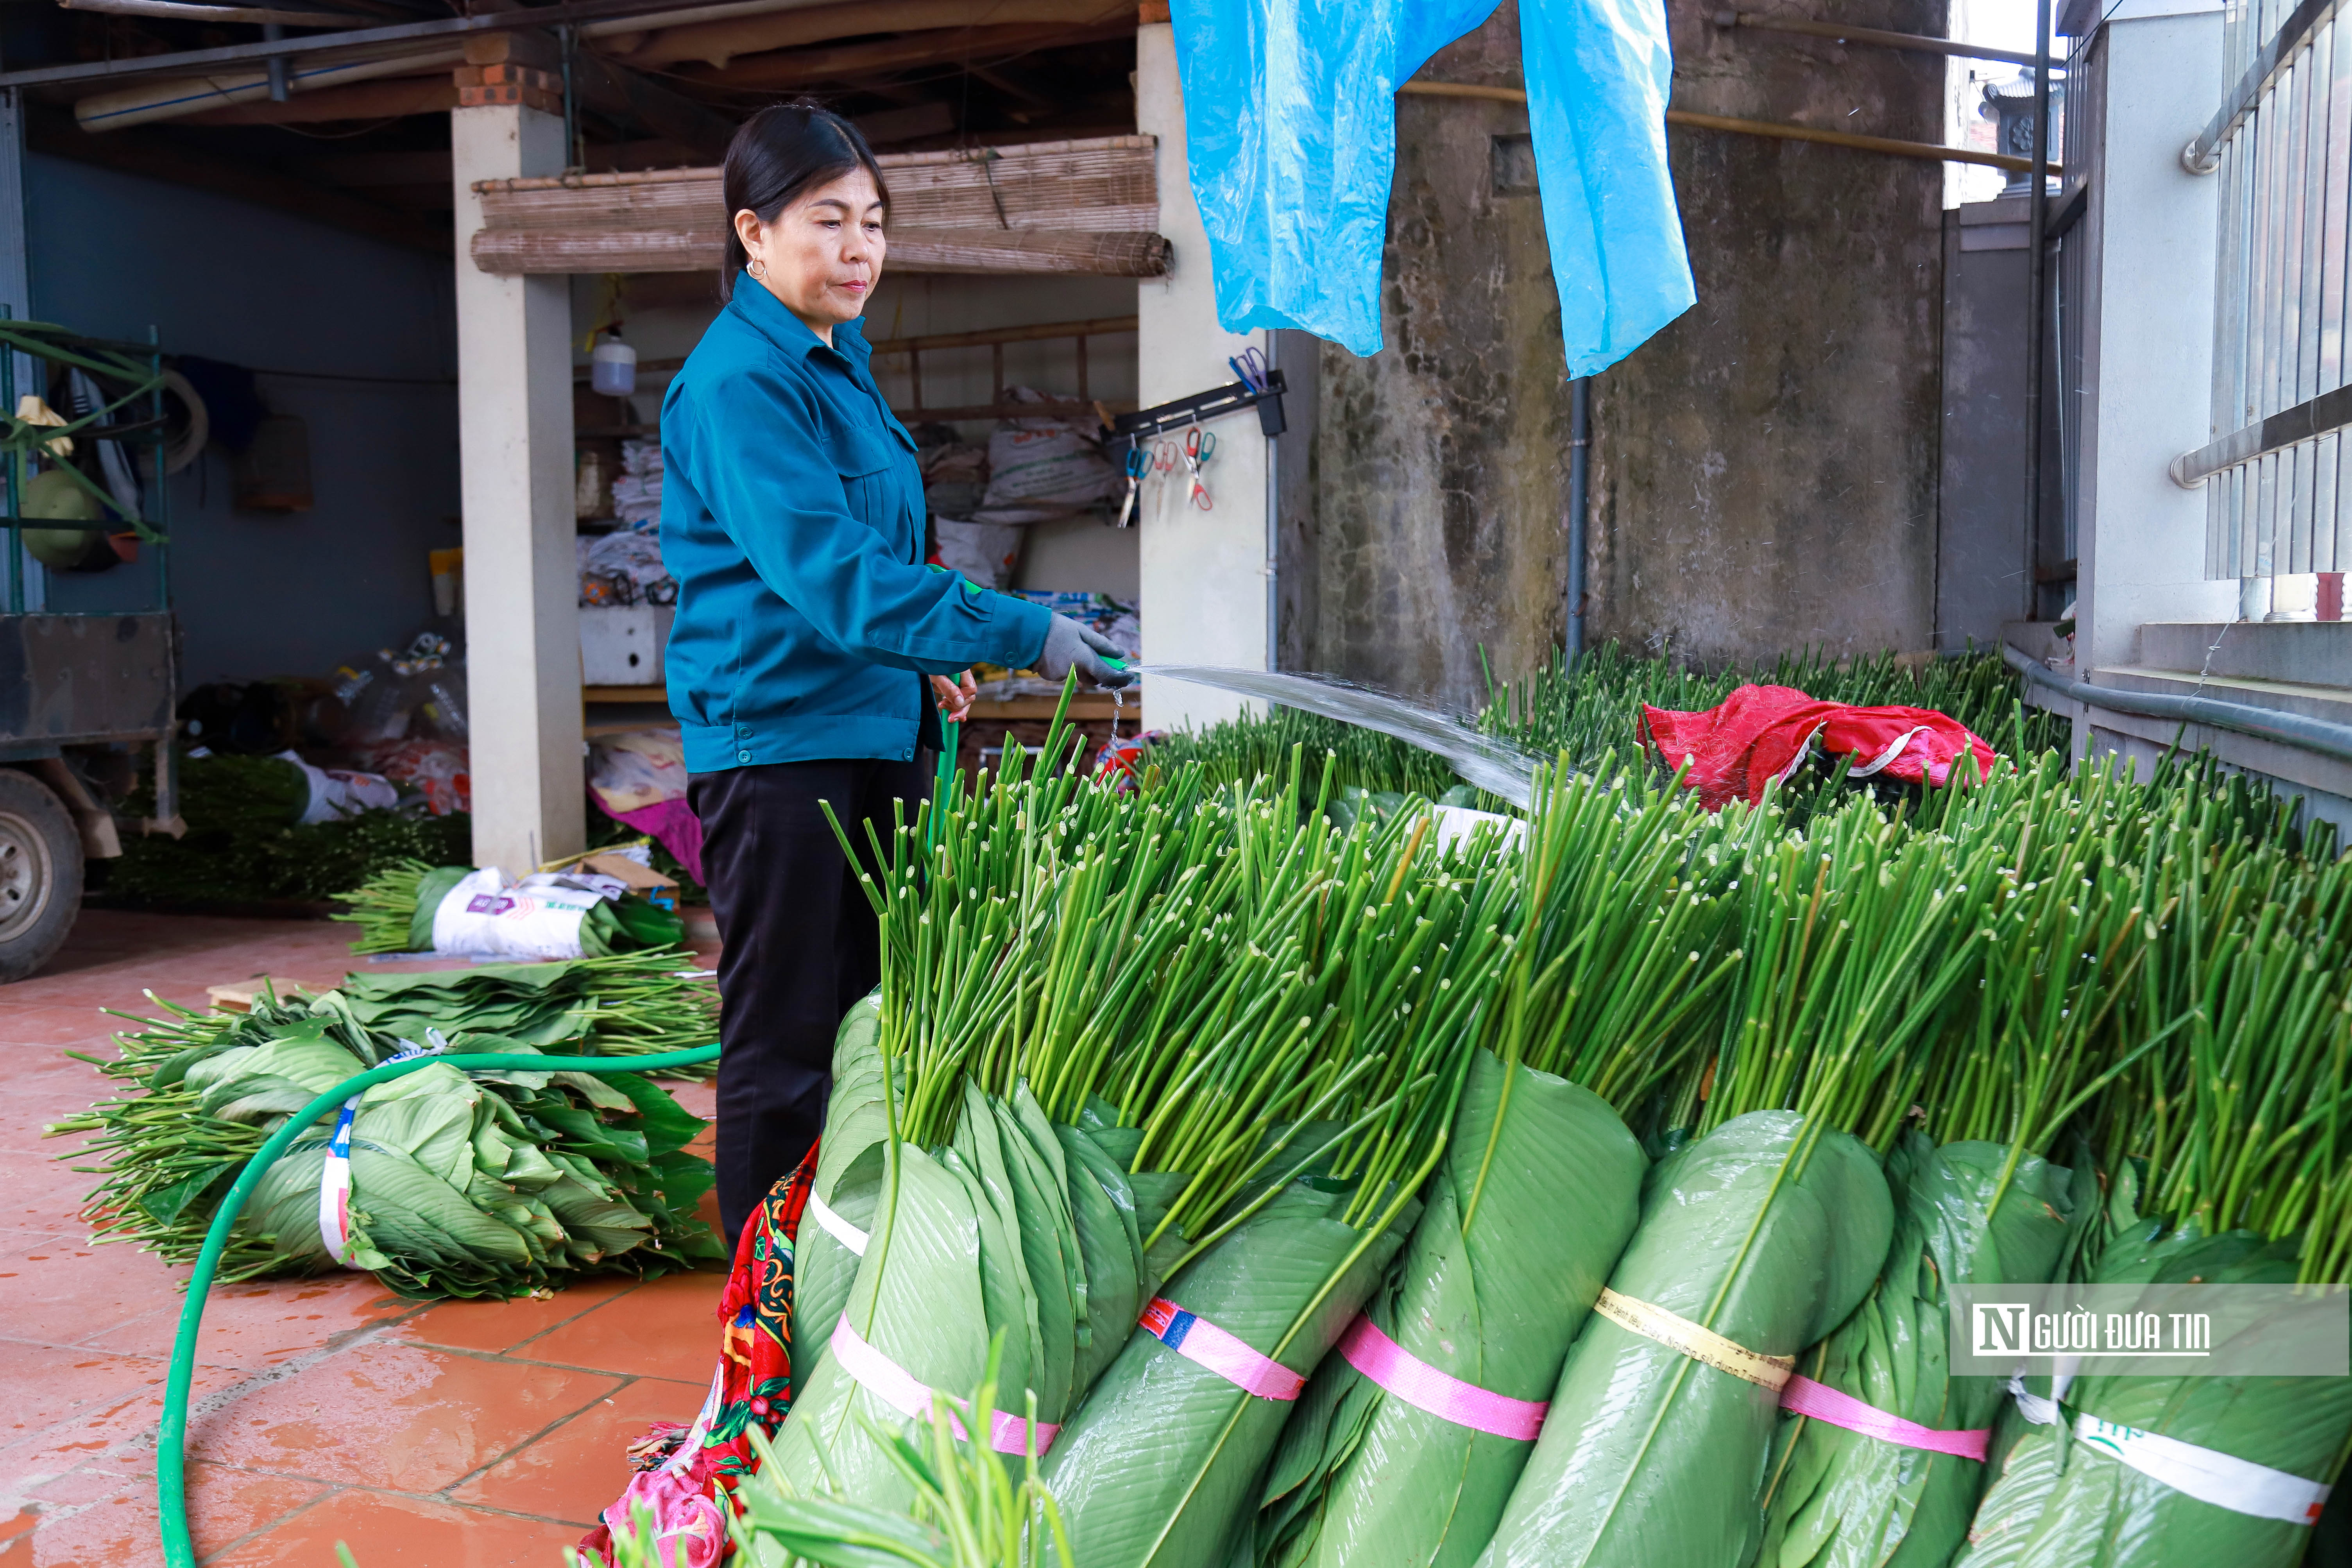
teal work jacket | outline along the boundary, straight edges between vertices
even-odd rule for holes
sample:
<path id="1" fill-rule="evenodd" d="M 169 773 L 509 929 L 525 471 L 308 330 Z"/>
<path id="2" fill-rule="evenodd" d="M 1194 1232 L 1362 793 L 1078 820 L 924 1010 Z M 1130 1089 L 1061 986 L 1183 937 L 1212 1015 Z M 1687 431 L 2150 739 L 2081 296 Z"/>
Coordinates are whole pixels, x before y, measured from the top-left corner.
<path id="1" fill-rule="evenodd" d="M 938 745 L 938 724 L 920 674 L 953 674 L 981 661 L 1024 668 L 1040 655 L 1051 614 L 1039 605 L 981 589 L 958 574 L 923 564 L 926 512 L 914 441 L 890 412 L 868 372 L 869 348 L 856 321 L 835 326 L 830 348 L 752 278 L 740 275 L 732 296 L 671 383 L 662 404 L 662 552 L 679 592 L 667 653 L 667 686 L 689 773 L 805 760 L 912 759 L 919 745 Z"/>

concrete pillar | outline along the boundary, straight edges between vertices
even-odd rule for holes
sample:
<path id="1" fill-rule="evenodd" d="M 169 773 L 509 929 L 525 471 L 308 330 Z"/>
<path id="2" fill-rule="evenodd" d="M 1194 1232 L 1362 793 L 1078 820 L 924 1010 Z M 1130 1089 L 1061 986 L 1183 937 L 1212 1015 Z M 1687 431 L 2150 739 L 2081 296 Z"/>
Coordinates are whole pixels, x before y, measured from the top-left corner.
<path id="1" fill-rule="evenodd" d="M 1208 665 L 1262 670 L 1269 668 L 1270 572 L 1276 550 L 1268 526 L 1273 443 L 1262 435 L 1255 413 L 1243 413 L 1203 426 L 1218 444 L 1202 476 L 1215 503 L 1208 512 L 1188 505 L 1184 467 L 1147 482 L 1139 510 L 1143 657 L 1147 663 Z M 1229 334 L 1218 326 L 1207 241 L 1188 178 L 1182 101 L 1171 26 L 1158 23 L 1139 28 L 1137 92 L 1139 130 L 1158 138 L 1159 232 L 1171 243 L 1170 272 L 1139 284 L 1139 403 L 1147 406 L 1233 382 L 1227 359 L 1254 345 L 1271 359 L 1269 333 Z M 1208 687 L 1146 679 L 1145 711 L 1152 727 L 1200 726 L 1242 711 L 1243 700 Z"/>
<path id="2" fill-rule="evenodd" d="M 2179 155 L 2222 100 L 2221 7 L 2210 0 L 2126 0 L 2104 23 L 2089 47 L 2099 90 L 2070 94 L 2068 101 L 2103 115 L 2088 141 L 2095 148 L 2083 230 L 2090 237 L 2084 309 L 2083 452 L 2079 493 L 2076 678 L 2104 685 L 2099 670 L 2139 663 L 2139 627 L 2152 621 L 2229 621 L 2236 609 L 2237 584 L 2205 580 L 2206 497 L 2171 483 L 2169 459 L 2209 441 L 2219 180 L 2185 173 Z M 2077 722 L 2077 752 L 2087 740 L 2087 719 Z"/>
<path id="3" fill-rule="evenodd" d="M 560 276 L 498 277 L 475 267 L 469 245 L 483 218 L 476 181 L 560 174 L 565 163 L 562 119 L 530 107 L 506 105 L 452 110 L 461 457 L 475 862 L 520 874 L 584 847 L 584 794 L 572 482 L 569 279 Z"/>

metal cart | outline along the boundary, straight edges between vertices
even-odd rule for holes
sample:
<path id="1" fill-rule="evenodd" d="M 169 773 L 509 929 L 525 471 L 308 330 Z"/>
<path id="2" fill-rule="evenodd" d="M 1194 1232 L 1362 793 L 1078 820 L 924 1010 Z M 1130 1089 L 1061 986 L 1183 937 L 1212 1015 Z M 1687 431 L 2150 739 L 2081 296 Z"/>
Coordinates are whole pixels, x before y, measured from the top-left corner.
<path id="1" fill-rule="evenodd" d="M 129 344 L 82 336 L 45 323 L 19 322 L 0 304 L 0 493 L 6 540 L 7 607 L 0 616 L 0 984 L 24 978 L 47 961 L 64 942 L 79 910 L 87 859 L 119 856 L 121 829 L 181 832 L 173 765 L 176 698 L 175 647 L 165 530 L 169 513 L 162 361 L 156 343 Z M 62 614 L 26 611 L 26 527 L 115 535 L 128 528 L 141 538 L 150 605 L 127 612 Z M 30 453 L 59 437 L 139 443 L 153 452 L 137 517 L 79 475 L 75 480 L 102 499 L 99 521 L 25 518 L 22 488 Z M 18 355 L 82 367 L 102 389 L 97 410 L 57 428 L 16 418 Z M 120 772 L 126 751 L 134 767 L 143 759 L 152 767 L 153 816 L 134 824 L 120 824 L 104 794 L 89 783 Z"/>

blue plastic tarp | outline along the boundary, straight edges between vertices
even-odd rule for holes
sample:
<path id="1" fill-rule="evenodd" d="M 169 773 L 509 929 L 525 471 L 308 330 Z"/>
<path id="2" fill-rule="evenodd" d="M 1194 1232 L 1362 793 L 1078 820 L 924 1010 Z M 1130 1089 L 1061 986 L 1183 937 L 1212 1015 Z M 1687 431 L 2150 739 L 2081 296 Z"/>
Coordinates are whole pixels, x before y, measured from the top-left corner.
<path id="1" fill-rule="evenodd" d="M 1365 356 L 1381 348 L 1380 285 L 1395 144 L 1394 94 L 1436 51 L 1487 19 L 1496 0 L 1174 0 L 1171 17 L 1184 99 L 1190 179 L 1209 239 L 1220 321 L 1229 331 L 1303 328 Z M 1533 147 L 1570 375 L 1589 375 L 1622 358 L 1696 300 L 1666 160 L 1664 121 L 1672 68 L 1663 0 L 1520 0 L 1522 50 Z"/>

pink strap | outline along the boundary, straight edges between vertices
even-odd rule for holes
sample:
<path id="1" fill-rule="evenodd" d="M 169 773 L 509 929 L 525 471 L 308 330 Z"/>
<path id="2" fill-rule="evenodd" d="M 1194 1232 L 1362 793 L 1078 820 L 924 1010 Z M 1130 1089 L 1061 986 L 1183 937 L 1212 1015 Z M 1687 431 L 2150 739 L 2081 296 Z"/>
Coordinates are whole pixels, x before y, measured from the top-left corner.
<path id="1" fill-rule="evenodd" d="M 1549 1402 L 1527 1401 L 1498 1394 L 1456 1378 L 1412 1356 L 1382 1331 L 1366 1315 L 1360 1315 L 1337 1344 L 1337 1351 L 1349 1364 L 1374 1384 L 1409 1404 L 1454 1424 L 1510 1439 L 1531 1442 L 1539 1435 Z"/>
<path id="2" fill-rule="evenodd" d="M 1181 1356 L 1205 1367 L 1256 1396 L 1280 1401 L 1295 1401 L 1304 1388 L 1305 1379 L 1230 1333 L 1160 1297 L 1151 1300 L 1138 1321 L 1141 1326 Z"/>
<path id="3" fill-rule="evenodd" d="M 1829 1386 L 1799 1374 L 1790 1376 L 1782 1392 L 1781 1407 L 1895 1445 L 1984 1461 L 1991 1429 L 1945 1430 L 1927 1427 L 1890 1415 Z"/>
<path id="4" fill-rule="evenodd" d="M 845 1312 L 829 1339 L 829 1350 L 852 1378 L 885 1404 L 908 1417 L 929 1419 L 933 1392 L 856 1334 Z M 1025 1455 L 1028 1421 L 1000 1409 L 992 1412 L 990 1447 L 998 1453 Z M 1045 1455 L 1060 1429 L 1057 1424 L 1036 1423 L 1036 1453 Z M 949 1422 L 957 1438 L 970 1440 L 964 1426 L 951 1411 Z M 956 1408 L 969 1410 L 968 1402 L 950 1395 L 950 1404 Z"/>

